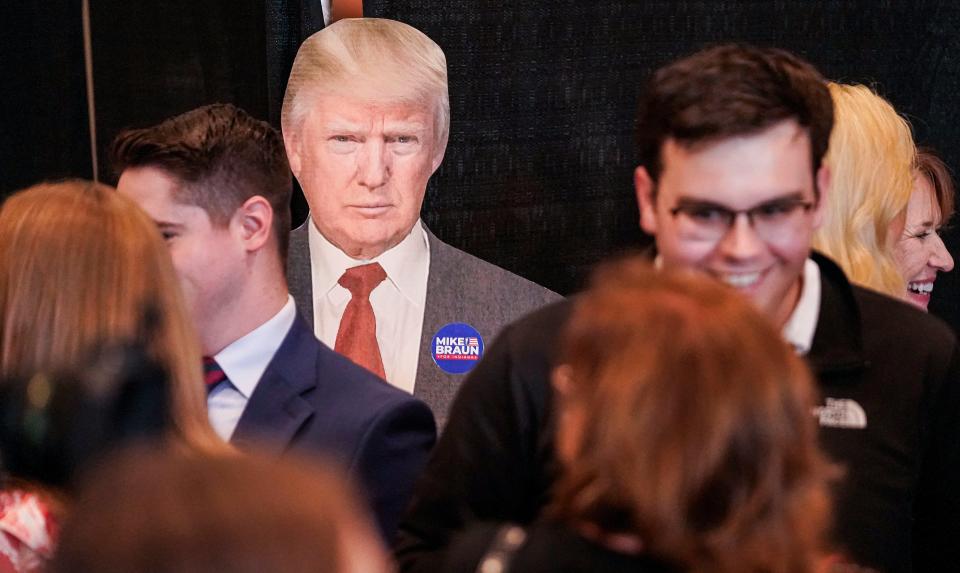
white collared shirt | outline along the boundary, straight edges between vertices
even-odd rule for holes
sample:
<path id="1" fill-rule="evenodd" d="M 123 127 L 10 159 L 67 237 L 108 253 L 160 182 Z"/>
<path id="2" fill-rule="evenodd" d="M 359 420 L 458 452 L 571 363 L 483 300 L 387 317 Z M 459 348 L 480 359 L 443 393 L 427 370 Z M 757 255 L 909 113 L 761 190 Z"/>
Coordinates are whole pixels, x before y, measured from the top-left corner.
<path id="1" fill-rule="evenodd" d="M 388 277 L 371 292 L 370 299 L 376 319 L 376 334 L 387 382 L 412 394 L 416 378 L 425 307 L 430 258 L 428 238 L 419 219 L 408 235 L 397 245 L 371 260 L 354 260 L 325 239 L 317 229 L 311 218 L 308 228 L 314 310 L 315 335 L 325 344 L 334 348 L 341 319 L 351 296 L 348 290 L 338 284 L 338 280 L 348 268 L 378 261 Z"/>
<path id="2" fill-rule="evenodd" d="M 801 291 L 798 301 L 791 314 L 781 331 L 782 336 L 796 351 L 800 355 L 806 355 L 811 349 L 819 315 L 821 299 L 821 280 L 819 267 L 811 258 L 807 258 L 804 265 L 801 283 Z M 662 259 L 658 254 L 654 260 L 654 267 L 658 269 L 662 268 Z"/>
<path id="3" fill-rule="evenodd" d="M 320 0 L 322 15 L 325 26 L 327 26 L 330 24 L 331 10 L 331 0 Z"/>
<path id="4" fill-rule="evenodd" d="M 785 340 L 795 348 L 798 354 L 805 355 L 810 351 L 818 322 L 821 300 L 821 281 L 819 266 L 809 257 L 804 264 L 800 297 L 794 309 L 782 330 L 782 334 Z"/>
<path id="5" fill-rule="evenodd" d="M 209 418 L 211 425 L 219 436 L 226 441 L 230 439 L 249 400 L 267 367 L 294 323 L 297 311 L 292 296 L 288 295 L 288 300 L 277 314 L 255 329 L 230 344 L 213 357 L 225 374 L 229 382 L 220 383 L 208 396 L 207 401 Z"/>

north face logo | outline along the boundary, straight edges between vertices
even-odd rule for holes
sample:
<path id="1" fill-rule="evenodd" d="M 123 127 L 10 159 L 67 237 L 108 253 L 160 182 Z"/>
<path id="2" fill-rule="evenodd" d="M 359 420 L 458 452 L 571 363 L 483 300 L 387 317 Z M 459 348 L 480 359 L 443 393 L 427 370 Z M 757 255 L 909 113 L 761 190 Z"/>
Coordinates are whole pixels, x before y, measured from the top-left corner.
<path id="1" fill-rule="evenodd" d="M 853 429 L 864 429 L 868 426 L 865 412 L 861 405 L 851 399 L 843 399 L 825 398 L 825 406 L 818 406 L 813 409 L 814 416 L 818 418 L 820 426 L 827 427 Z"/>

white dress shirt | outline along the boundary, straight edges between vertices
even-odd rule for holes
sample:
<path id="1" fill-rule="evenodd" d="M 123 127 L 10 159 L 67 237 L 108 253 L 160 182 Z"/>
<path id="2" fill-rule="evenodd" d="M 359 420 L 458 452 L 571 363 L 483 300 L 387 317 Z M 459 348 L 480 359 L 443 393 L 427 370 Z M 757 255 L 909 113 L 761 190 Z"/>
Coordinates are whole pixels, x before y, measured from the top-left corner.
<path id="1" fill-rule="evenodd" d="M 806 355 L 811 349 L 819 315 L 821 300 L 821 280 L 819 266 L 809 257 L 805 262 L 800 295 L 798 302 L 782 330 L 783 338 L 801 355 Z"/>
<path id="2" fill-rule="evenodd" d="M 321 6 L 323 19 L 325 26 L 329 25 L 330 21 L 331 11 L 331 0 L 321 0 Z"/>
<path id="3" fill-rule="evenodd" d="M 791 314 L 781 331 L 783 339 L 793 347 L 799 355 L 806 355 L 811 349 L 819 315 L 821 299 L 821 279 L 819 267 L 812 259 L 807 258 L 802 272 L 801 291 L 798 301 Z M 658 269 L 662 268 L 662 259 L 658 254 L 654 260 L 654 267 Z"/>
<path id="4" fill-rule="evenodd" d="M 293 325 L 296 315 L 295 305 L 292 296 L 288 295 L 288 300 L 278 313 L 257 328 L 230 344 L 213 357 L 224 372 L 228 380 L 217 385 L 207 398 L 209 420 L 216 433 L 225 441 L 229 441 L 248 402 L 270 362 Z"/>
<path id="5" fill-rule="evenodd" d="M 425 306 L 430 257 L 427 235 L 420 221 L 416 223 L 410 233 L 396 246 L 370 260 L 358 260 L 351 258 L 324 238 L 310 219 L 308 231 L 311 265 L 315 334 L 323 342 L 334 349 L 341 319 L 351 296 L 348 290 L 339 285 L 338 280 L 348 268 L 378 262 L 388 277 L 371 292 L 370 299 L 376 320 L 376 334 L 387 382 L 412 394 L 416 378 Z"/>

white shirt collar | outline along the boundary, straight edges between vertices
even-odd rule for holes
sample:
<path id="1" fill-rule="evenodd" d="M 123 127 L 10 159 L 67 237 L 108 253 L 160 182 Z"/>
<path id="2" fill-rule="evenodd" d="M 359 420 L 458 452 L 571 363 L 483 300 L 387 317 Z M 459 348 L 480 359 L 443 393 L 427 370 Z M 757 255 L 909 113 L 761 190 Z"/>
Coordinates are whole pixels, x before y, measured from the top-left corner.
<path id="1" fill-rule="evenodd" d="M 232 343 L 213 357 L 226 375 L 230 382 L 245 398 L 249 399 L 270 362 L 295 321 L 296 310 L 293 298 L 288 293 L 288 300 L 278 313 L 255 329 Z"/>
<path id="2" fill-rule="evenodd" d="M 331 243 L 320 233 L 313 222 L 312 218 L 308 218 L 308 238 L 313 270 L 313 280 L 314 296 L 322 296 L 334 288 L 345 271 L 349 268 L 378 261 L 387 274 L 387 278 L 405 298 L 420 307 L 426 296 L 426 281 L 422 280 L 429 268 L 429 248 L 427 236 L 420 220 L 416 222 L 410 232 L 400 243 L 376 257 L 368 260 L 353 259 Z"/>
<path id="3" fill-rule="evenodd" d="M 331 10 L 331 0 L 322 0 L 320 1 L 322 15 L 325 26 L 327 26 L 330 24 Z"/>
<path id="4" fill-rule="evenodd" d="M 818 322 L 821 298 L 821 280 L 819 267 L 812 259 L 807 258 L 804 265 L 801 284 L 801 292 L 797 303 L 781 332 L 784 340 L 794 347 L 798 354 L 805 355 L 810 351 Z M 654 260 L 654 267 L 658 269 L 662 268 L 662 257 L 658 254 Z"/>
<path id="5" fill-rule="evenodd" d="M 821 280 L 819 266 L 809 257 L 804 264 L 800 297 L 794 309 L 782 330 L 783 338 L 795 348 L 798 354 L 805 355 L 810 351 L 818 322 L 821 300 Z"/>

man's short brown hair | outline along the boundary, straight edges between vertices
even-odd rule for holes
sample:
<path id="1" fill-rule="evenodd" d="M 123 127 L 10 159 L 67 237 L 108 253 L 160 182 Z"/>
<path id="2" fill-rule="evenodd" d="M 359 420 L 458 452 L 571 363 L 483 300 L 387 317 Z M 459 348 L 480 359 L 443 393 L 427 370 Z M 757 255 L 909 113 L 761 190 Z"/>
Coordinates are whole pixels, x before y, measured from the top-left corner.
<path id="1" fill-rule="evenodd" d="M 682 146 L 690 147 L 731 137 L 756 133 L 784 120 L 794 120 L 810 134 L 812 167 L 817 171 L 827 150 L 833 122 L 833 104 L 824 79 L 810 63 L 783 50 L 736 44 L 727 44 L 706 49 L 667 65 L 655 73 L 640 101 L 637 126 L 638 158 L 654 182 L 662 171 L 661 152 L 665 140 L 672 139 Z"/>
<path id="2" fill-rule="evenodd" d="M 174 199 L 180 203 L 198 206 L 205 210 L 214 225 L 225 226 L 238 208 L 249 198 L 258 195 L 267 199 L 273 208 L 274 216 L 273 227 L 282 260 L 286 259 L 290 221 L 291 176 L 281 136 L 271 125 L 252 117 L 241 109 L 229 104 L 214 104 L 201 107 L 171 118 L 151 127 L 127 130 L 116 136 L 111 149 L 112 163 L 117 174 L 128 168 L 153 167 L 164 171 L 179 181 Z"/>

